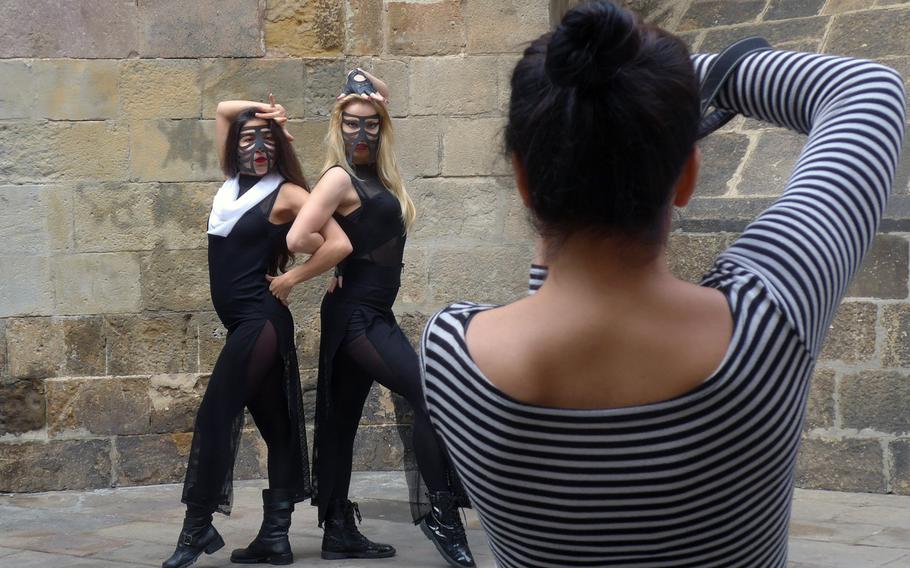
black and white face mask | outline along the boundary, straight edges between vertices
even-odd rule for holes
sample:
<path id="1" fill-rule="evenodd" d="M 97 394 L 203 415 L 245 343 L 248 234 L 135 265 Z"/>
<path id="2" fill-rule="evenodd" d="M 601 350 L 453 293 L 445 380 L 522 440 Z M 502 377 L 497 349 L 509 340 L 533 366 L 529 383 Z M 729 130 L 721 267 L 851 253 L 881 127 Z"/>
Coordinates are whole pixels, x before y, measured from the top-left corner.
<path id="1" fill-rule="evenodd" d="M 261 176 L 269 172 L 274 167 L 276 148 L 275 143 L 268 125 L 259 126 L 245 126 L 241 129 L 237 152 L 238 164 L 238 171 L 242 174 Z"/>
<path id="2" fill-rule="evenodd" d="M 367 163 L 371 164 L 377 162 L 380 137 L 381 116 L 377 114 L 364 117 L 348 113 L 342 111 L 342 135 L 344 140 L 346 157 L 350 164 L 354 164 L 354 157 L 359 147 L 367 152 Z"/>

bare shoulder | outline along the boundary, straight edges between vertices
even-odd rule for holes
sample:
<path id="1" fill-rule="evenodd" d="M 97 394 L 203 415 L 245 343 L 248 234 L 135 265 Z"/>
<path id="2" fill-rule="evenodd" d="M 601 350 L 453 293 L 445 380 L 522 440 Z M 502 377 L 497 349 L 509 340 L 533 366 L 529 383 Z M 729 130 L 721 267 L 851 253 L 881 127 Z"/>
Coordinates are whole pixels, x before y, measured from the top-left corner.
<path id="1" fill-rule="evenodd" d="M 326 170 L 320 178 L 316 185 L 317 188 L 321 189 L 323 188 L 336 191 L 340 190 L 342 191 L 353 187 L 350 176 L 346 170 L 340 166 L 333 166 Z"/>

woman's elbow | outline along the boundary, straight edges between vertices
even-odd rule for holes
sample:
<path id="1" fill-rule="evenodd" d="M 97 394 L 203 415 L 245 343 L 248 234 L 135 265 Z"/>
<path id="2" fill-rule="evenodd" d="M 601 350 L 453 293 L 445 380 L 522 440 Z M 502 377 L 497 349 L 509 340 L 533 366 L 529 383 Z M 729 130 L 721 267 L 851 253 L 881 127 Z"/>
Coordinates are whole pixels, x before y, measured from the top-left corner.
<path id="1" fill-rule="evenodd" d="M 310 234 L 296 235 L 289 233 L 286 239 L 286 244 L 289 251 L 293 253 L 312 254 L 322 245 L 322 238 L 315 238 L 319 235 Z"/>

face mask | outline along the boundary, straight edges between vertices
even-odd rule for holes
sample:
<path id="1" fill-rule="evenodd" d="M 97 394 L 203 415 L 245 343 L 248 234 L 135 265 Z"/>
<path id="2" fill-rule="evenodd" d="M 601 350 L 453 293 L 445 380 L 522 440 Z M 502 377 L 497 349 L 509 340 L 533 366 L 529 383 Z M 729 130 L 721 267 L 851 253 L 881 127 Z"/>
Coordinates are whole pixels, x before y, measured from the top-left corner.
<path id="1" fill-rule="evenodd" d="M 380 141 L 381 116 L 376 114 L 364 117 L 342 112 L 342 135 L 344 140 L 347 159 L 349 163 L 353 164 L 355 150 L 360 143 L 366 145 L 368 152 L 368 163 L 376 163 Z M 357 122 L 356 130 L 349 123 Z"/>
<path id="2" fill-rule="evenodd" d="M 239 173 L 251 175 L 263 175 L 272 169 L 275 159 L 275 144 L 271 136 L 271 132 L 268 125 L 260 126 L 242 127 L 240 134 L 240 139 L 237 151 Z M 267 161 L 260 165 L 260 172 L 256 168 L 255 158 L 258 151 Z M 263 166 L 267 169 L 262 171 Z"/>

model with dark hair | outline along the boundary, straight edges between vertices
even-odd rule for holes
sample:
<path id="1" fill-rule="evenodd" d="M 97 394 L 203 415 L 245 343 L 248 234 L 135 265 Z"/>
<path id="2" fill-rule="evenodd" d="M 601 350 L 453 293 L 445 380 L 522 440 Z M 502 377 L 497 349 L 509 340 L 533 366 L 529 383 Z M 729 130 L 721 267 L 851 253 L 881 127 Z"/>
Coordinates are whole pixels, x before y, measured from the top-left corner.
<path id="1" fill-rule="evenodd" d="M 568 12 L 555 32 L 535 40 L 514 68 L 506 140 L 519 192 L 540 233 L 549 275 L 540 267 L 531 272 L 533 294 L 502 307 L 463 302 L 441 310 L 428 323 L 420 347 L 427 407 L 484 527 L 499 567 L 785 567 L 793 478 L 812 372 L 833 315 L 873 238 L 890 191 L 902 143 L 906 103 L 902 80 L 893 70 L 873 62 L 833 56 L 769 50 L 746 56 L 721 91 L 718 106 L 809 135 L 781 197 L 758 217 L 717 260 L 698 286 L 676 279 L 667 268 L 666 247 L 673 207 L 684 207 L 693 195 L 700 161 L 695 143 L 700 117 L 698 80 L 716 56 L 690 56 L 682 41 L 611 2 L 587 2 Z"/>
<path id="2" fill-rule="evenodd" d="M 231 513 L 233 467 L 238 448 L 245 407 L 249 410 L 268 448 L 268 489 L 263 491 L 264 518 L 258 535 L 247 548 L 233 551 L 231 561 L 239 563 L 291 564 L 293 559 L 287 536 L 294 504 L 311 496 L 308 455 L 292 316 L 288 308 L 288 295 L 293 286 L 333 267 L 351 251 L 351 244 L 339 226 L 331 219 L 318 228 L 320 240 L 313 248 L 297 250 L 313 255 L 305 262 L 288 269 L 290 255 L 285 241 L 292 222 L 308 198 L 307 186 L 284 126 L 286 119 L 284 109 L 272 101 L 269 105 L 246 101 L 230 101 L 219 103 L 216 116 L 216 140 L 226 180 L 215 197 L 208 225 L 208 254 L 211 294 L 214 308 L 229 333 L 214 368 L 196 418 L 182 500 L 188 508 L 174 555 L 162 564 L 164 568 L 182 568 L 192 565 L 203 551 L 211 554 L 225 544 L 212 524 L 213 512 Z"/>
<path id="3" fill-rule="evenodd" d="M 365 401 L 374 380 L 406 398 L 414 410 L 413 443 L 419 474 L 426 486 L 426 497 L 417 480 L 411 480 L 413 517 L 449 564 L 460 568 L 474 566 L 457 506 L 466 504 L 449 464 L 447 454 L 430 426 L 421 390 L 417 355 L 395 319 L 392 308 L 399 289 L 407 229 L 415 218 L 414 206 L 403 185 L 396 160 L 391 117 L 386 109 L 387 87 L 378 79 L 360 69 L 350 72 L 345 90 L 332 109 L 326 141 L 327 156 L 322 176 L 291 228 L 287 240 L 292 250 L 301 250 L 320 240 L 316 231 L 334 217 L 353 244 L 353 252 L 340 267 L 342 273 L 324 298 L 321 311 L 321 336 L 314 446 L 314 503 L 319 509 L 319 521 L 324 527 L 322 558 L 381 558 L 395 555 L 394 547 L 369 541 L 358 531 L 354 519 L 357 509 L 348 499 L 355 437 Z"/>

